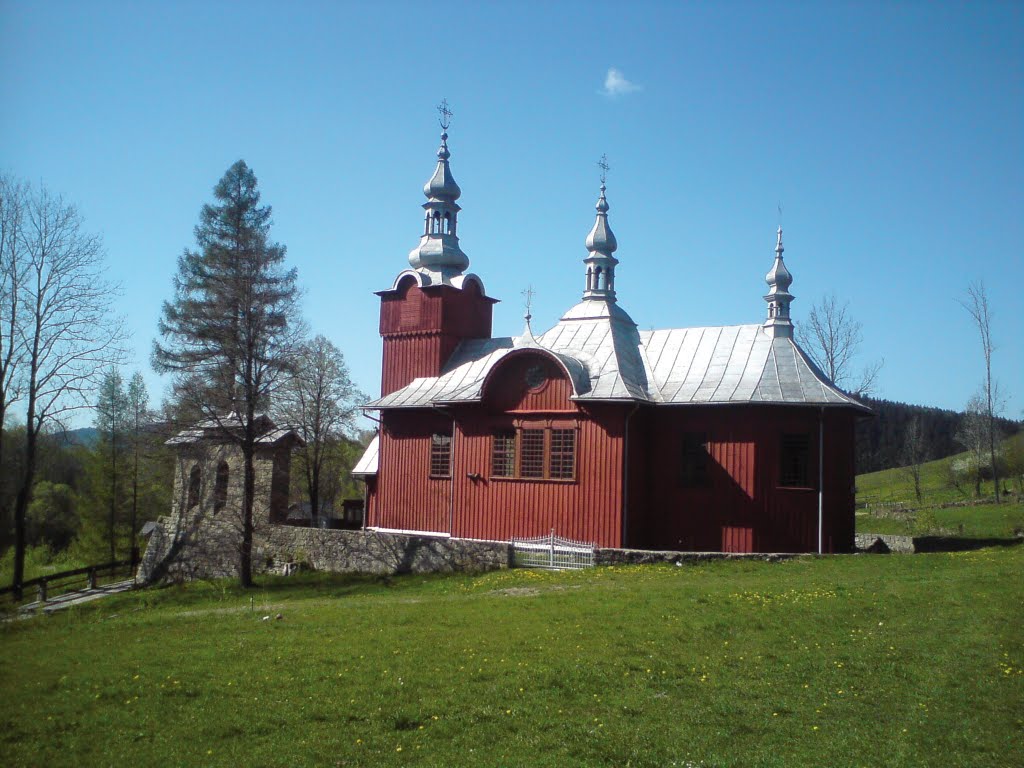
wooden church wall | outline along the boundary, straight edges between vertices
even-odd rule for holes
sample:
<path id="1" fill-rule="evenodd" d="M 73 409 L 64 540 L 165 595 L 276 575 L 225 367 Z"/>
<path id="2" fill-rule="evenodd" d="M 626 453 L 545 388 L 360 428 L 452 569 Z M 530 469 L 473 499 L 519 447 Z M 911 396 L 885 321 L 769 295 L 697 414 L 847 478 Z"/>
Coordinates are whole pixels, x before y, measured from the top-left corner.
<path id="1" fill-rule="evenodd" d="M 576 431 L 576 475 L 574 480 L 537 480 L 491 477 L 491 451 L 494 432 L 518 420 L 501 413 L 489 412 L 481 406 L 463 413 L 460 418 L 461 429 L 455 444 L 454 535 L 458 537 L 495 540 L 546 535 L 554 529 L 556 535 L 577 540 L 594 542 L 603 547 L 621 547 L 622 451 L 622 419 L 618 409 L 586 416 L 581 412 L 530 413 L 527 417 L 529 426 L 575 427 Z"/>
<path id="2" fill-rule="evenodd" d="M 449 531 L 451 482 L 448 478 L 430 478 L 430 453 L 431 437 L 435 432 L 450 433 L 451 420 L 433 411 L 417 412 L 393 412 L 384 414 L 378 462 L 378 480 L 368 522 L 370 526 L 401 530 L 410 530 L 439 533 Z"/>
<path id="3" fill-rule="evenodd" d="M 631 546 L 699 551 L 768 552 L 816 551 L 818 531 L 818 410 L 782 407 L 645 408 L 637 414 L 635 430 L 631 429 L 629 526 Z M 824 551 L 850 551 L 853 539 L 852 413 L 825 412 L 825 438 Z M 779 486 L 780 437 L 787 433 L 809 435 L 809 487 L 793 488 Z M 688 488 L 683 479 L 683 434 L 705 434 L 707 439 L 707 485 Z"/>

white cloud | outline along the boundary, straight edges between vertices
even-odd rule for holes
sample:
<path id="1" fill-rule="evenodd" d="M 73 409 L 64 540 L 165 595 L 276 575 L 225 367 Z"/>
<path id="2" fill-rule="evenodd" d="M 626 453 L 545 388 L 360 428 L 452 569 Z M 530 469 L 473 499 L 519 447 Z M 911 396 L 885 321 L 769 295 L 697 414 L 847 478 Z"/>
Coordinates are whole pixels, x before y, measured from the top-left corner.
<path id="1" fill-rule="evenodd" d="M 605 79 L 602 93 L 606 96 L 614 98 L 630 93 L 642 90 L 642 86 L 634 83 L 628 80 L 619 69 L 613 67 L 608 69 Z"/>

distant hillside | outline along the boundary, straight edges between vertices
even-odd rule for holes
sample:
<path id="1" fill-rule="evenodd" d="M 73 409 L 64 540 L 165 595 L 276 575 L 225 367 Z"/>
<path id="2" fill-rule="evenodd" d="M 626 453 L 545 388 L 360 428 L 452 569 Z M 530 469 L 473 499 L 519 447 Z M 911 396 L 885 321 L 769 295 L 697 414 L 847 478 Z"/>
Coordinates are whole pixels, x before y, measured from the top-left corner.
<path id="1" fill-rule="evenodd" d="M 91 447 L 97 443 L 99 439 L 99 434 L 98 430 L 92 427 L 87 427 L 70 430 L 58 436 L 63 437 L 64 442 L 69 445 L 80 445 L 86 447 Z"/>
<path id="2" fill-rule="evenodd" d="M 874 411 L 875 417 L 861 421 L 857 428 L 856 445 L 857 473 L 860 474 L 898 467 L 902 464 L 901 453 L 907 426 L 915 416 L 920 416 L 928 459 L 938 459 L 961 452 L 965 448 L 954 439 L 963 417 L 961 412 L 863 397 L 862 401 Z M 1006 419 L 998 419 L 1003 437 L 1010 436 L 1020 431 L 1021 423 Z"/>

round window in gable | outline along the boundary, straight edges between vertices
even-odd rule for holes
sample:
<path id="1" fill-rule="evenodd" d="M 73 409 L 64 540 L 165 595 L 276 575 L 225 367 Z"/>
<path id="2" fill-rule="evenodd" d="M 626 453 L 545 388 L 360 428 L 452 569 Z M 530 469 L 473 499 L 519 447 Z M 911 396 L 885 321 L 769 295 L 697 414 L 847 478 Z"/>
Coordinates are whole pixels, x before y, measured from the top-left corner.
<path id="1" fill-rule="evenodd" d="M 538 392 L 544 388 L 549 379 L 549 375 L 546 366 L 538 363 L 530 366 L 526 369 L 525 376 L 525 383 L 530 392 Z"/>

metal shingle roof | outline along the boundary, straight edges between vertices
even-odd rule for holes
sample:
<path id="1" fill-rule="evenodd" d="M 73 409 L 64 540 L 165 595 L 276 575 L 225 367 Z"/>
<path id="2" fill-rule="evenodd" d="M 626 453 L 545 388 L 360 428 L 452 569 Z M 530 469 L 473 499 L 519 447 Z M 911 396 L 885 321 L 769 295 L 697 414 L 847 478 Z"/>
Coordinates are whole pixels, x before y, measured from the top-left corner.
<path id="1" fill-rule="evenodd" d="M 536 339 L 529 335 L 462 342 L 439 377 L 417 379 L 404 388 L 366 405 L 375 409 L 429 407 L 435 404 L 480 401 L 486 376 L 503 357 L 515 348 L 534 347 L 555 354 L 570 373 L 574 387 L 574 400 L 619 400 L 671 405 L 749 403 L 866 407 L 834 387 L 792 339 L 768 333 L 760 324 L 639 331 L 627 314 L 612 302 L 584 301 L 569 310 L 555 326 Z"/>

